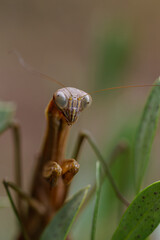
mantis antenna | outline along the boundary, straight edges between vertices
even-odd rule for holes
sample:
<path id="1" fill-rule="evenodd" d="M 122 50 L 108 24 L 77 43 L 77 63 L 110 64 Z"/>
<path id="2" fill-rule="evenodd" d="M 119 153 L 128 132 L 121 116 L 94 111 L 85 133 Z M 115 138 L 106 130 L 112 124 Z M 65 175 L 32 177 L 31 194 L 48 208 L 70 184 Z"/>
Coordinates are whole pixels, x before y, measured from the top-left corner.
<path id="1" fill-rule="evenodd" d="M 71 95 L 72 95 L 70 91 L 69 91 L 65 85 L 53 78 L 48 76 L 48 75 L 45 74 L 38 71 L 37 71 L 24 61 L 24 60 L 21 55 L 17 50 L 13 49 L 14 50 L 9 51 L 9 53 L 12 53 L 16 55 L 19 61 L 19 62 L 23 68 L 35 75 L 40 77 L 41 78 L 52 81 L 53 82 L 54 82 L 62 87 L 66 88 Z M 100 92 L 104 91 L 120 89 L 129 88 L 147 87 L 158 86 L 160 87 L 160 85 L 148 84 L 144 84 L 140 85 L 131 85 L 121 86 L 106 88 L 94 91 L 86 94 L 86 95 L 82 96 L 83 97 L 87 95 L 88 94 L 91 94 Z"/>
<path id="2" fill-rule="evenodd" d="M 113 87 L 102 89 L 96 91 L 90 92 L 92 93 L 96 93 L 104 91 L 113 90 L 127 88 L 133 88 L 144 87 L 159 86 L 160 88 L 160 85 L 150 84 L 145 84 L 141 85 L 131 85 L 121 86 Z"/>
<path id="3" fill-rule="evenodd" d="M 107 88 L 94 91 L 86 94 L 81 97 L 82 98 L 87 95 L 90 94 L 90 95 L 96 93 L 104 91 L 113 90 L 119 89 L 130 88 L 146 87 L 159 86 L 160 88 L 160 85 L 152 84 L 143 84 L 141 85 L 130 85 L 120 86 Z"/>
<path id="4" fill-rule="evenodd" d="M 62 87 L 66 87 L 65 85 L 58 81 L 53 78 L 50 77 L 45 74 L 41 73 L 42 72 L 37 71 L 24 61 L 24 60 L 21 55 L 17 50 L 13 49 L 14 50 L 9 51 L 9 53 L 12 53 L 16 55 L 20 64 L 23 68 L 29 72 L 30 72 L 35 75 L 40 77 L 41 78 L 49 80 L 53 82 L 54 82 Z"/>

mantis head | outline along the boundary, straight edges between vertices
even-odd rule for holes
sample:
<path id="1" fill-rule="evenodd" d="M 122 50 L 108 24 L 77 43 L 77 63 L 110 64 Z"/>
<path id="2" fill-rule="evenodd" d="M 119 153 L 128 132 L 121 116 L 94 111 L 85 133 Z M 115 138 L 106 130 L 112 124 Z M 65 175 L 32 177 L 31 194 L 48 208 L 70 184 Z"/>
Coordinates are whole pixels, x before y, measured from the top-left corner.
<path id="1" fill-rule="evenodd" d="M 83 91 L 75 88 L 69 87 L 65 88 L 62 88 L 60 89 L 54 94 L 53 99 L 55 103 L 58 108 L 63 114 L 68 124 L 68 125 L 72 125 L 77 119 L 82 111 L 90 106 L 92 102 L 92 99 L 90 95 Z"/>

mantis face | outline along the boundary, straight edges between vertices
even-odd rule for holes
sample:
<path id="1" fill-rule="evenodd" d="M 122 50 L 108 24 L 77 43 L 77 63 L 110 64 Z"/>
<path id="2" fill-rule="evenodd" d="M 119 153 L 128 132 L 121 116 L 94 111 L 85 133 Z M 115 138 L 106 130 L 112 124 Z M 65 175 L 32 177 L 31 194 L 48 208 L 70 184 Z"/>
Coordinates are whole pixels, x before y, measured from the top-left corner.
<path id="1" fill-rule="evenodd" d="M 65 88 L 62 88 L 60 89 L 54 94 L 53 99 L 55 103 L 58 108 L 63 114 L 68 124 L 68 125 L 72 125 L 77 119 L 80 113 L 81 112 L 86 108 L 87 108 L 91 105 L 92 101 L 92 99 L 90 95 L 83 91 L 75 88 L 69 87 Z"/>

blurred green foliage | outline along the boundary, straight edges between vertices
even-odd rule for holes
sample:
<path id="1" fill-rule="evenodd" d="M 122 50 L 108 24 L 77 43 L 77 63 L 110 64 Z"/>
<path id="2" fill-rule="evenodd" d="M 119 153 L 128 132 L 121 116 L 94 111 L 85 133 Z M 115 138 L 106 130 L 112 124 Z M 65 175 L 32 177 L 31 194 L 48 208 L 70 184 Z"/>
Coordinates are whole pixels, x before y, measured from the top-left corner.
<path id="1" fill-rule="evenodd" d="M 14 104 L 10 102 L 0 102 L 0 134 L 6 130 L 11 124 L 13 120 L 15 114 L 15 110 L 16 108 Z"/>
<path id="2" fill-rule="evenodd" d="M 123 82 L 123 76 L 127 69 L 131 60 L 132 56 L 133 46 L 132 35 L 129 29 L 130 28 L 123 24 L 122 25 L 118 24 L 118 26 L 111 26 L 111 30 L 105 29 L 107 30 L 102 31 L 102 33 L 98 35 L 96 44 L 95 49 L 96 49 L 95 58 L 95 73 L 96 89 L 99 88 L 105 88 L 109 86 L 116 86 L 119 81 Z"/>

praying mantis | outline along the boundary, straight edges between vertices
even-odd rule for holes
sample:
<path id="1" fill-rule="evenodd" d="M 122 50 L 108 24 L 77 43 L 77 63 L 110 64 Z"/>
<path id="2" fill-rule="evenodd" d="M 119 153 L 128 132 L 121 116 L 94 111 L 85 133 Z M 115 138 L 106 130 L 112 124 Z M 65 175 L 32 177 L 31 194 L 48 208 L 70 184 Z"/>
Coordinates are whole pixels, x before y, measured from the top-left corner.
<path id="1" fill-rule="evenodd" d="M 62 87 L 54 93 L 45 111 L 45 113 L 47 120 L 47 126 L 43 144 L 37 162 L 37 166 L 33 175 L 33 177 L 30 194 L 27 194 L 22 191 L 21 187 L 20 144 L 19 127 L 15 122 L 10 126 L 12 127 L 15 143 L 16 180 L 16 184 L 4 180 L 3 183 L 8 194 L 10 196 L 9 188 L 13 189 L 18 193 L 17 198 L 17 210 L 13 202 L 12 203 L 15 212 L 22 223 L 23 233 L 18 236 L 17 240 L 30 239 L 38 240 L 44 228 L 57 212 L 63 205 L 66 199 L 69 189 L 70 184 L 75 175 L 78 173 L 80 166 L 77 160 L 79 156 L 80 150 L 85 139 L 89 142 L 98 159 L 101 163 L 105 173 L 108 177 L 117 197 L 127 206 L 129 206 L 129 202 L 125 198 L 120 192 L 113 178 L 108 165 L 106 163 L 93 138 L 90 133 L 86 132 L 80 133 L 72 158 L 68 159 L 65 158 L 65 152 L 68 134 L 72 125 L 77 121 L 80 114 L 83 110 L 88 108 L 91 105 L 92 101 L 91 95 L 81 90 L 75 88 L 67 87 L 55 80 L 52 80 Z M 35 71 L 28 65 L 24 61 L 19 54 L 15 52 L 19 59 L 20 64 L 34 74 L 39 74 L 40 77 L 50 79 L 51 78 L 41 73 Z M 152 86 L 154 85 L 149 84 L 147 85 L 141 85 L 125 86 L 102 89 L 101 91 L 123 88 Z M 20 199 L 26 200 L 28 204 L 28 208 L 27 213 L 23 211 L 23 207 Z"/>

